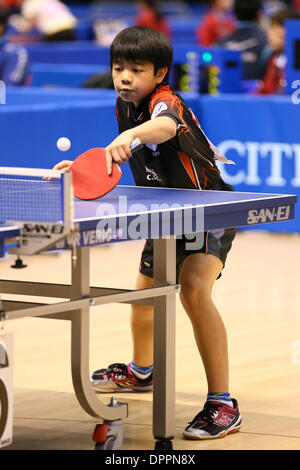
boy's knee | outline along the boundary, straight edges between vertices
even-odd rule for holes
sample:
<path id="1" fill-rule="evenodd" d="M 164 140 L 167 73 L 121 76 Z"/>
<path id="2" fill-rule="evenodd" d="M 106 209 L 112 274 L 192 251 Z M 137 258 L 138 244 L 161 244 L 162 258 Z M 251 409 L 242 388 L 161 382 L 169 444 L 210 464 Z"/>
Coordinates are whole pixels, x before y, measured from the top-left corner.
<path id="1" fill-rule="evenodd" d="M 185 278 L 180 281 L 181 287 L 180 298 L 187 304 L 192 304 L 196 302 L 198 304 L 202 302 L 200 301 L 208 298 L 206 297 L 210 297 L 211 291 L 211 285 L 207 281 L 196 276 L 190 276 L 192 277 Z"/>

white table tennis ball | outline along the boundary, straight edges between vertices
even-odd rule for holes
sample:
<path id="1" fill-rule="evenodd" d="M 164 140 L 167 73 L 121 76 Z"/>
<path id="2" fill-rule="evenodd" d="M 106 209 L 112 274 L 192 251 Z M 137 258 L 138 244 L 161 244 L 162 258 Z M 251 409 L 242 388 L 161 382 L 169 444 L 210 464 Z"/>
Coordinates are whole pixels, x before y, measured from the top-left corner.
<path id="1" fill-rule="evenodd" d="M 65 137 L 62 137 L 58 139 L 56 144 L 58 149 L 61 151 L 66 151 L 70 149 L 71 145 L 71 143 L 69 139 Z"/>

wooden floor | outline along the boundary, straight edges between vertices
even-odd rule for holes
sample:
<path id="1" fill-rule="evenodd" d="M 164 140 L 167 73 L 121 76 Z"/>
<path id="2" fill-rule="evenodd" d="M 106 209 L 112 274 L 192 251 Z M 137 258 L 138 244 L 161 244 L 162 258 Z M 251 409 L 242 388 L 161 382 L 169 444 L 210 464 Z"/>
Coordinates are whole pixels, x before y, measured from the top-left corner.
<path id="1" fill-rule="evenodd" d="M 176 415 L 174 449 L 247 450 L 261 449 L 274 450 L 300 449 L 300 237 L 296 235 L 273 235 L 266 232 L 241 232 L 238 236 L 231 252 L 222 279 L 215 283 L 214 298 L 226 325 L 229 339 L 231 374 L 231 395 L 238 399 L 243 419 L 243 430 L 224 439 L 200 442 L 184 440 L 181 436 L 186 425 L 201 408 L 207 392 L 204 371 L 196 349 L 190 324 L 179 301 L 177 306 Z M 70 370 L 70 322 L 29 318 L 7 322 L 6 329 L 15 333 L 15 374 L 14 443 L 8 449 L 93 449 L 91 437 L 96 422 L 80 408 L 73 392 Z M 131 360 L 131 342 L 129 324 L 130 306 L 114 304 L 93 309 L 91 315 L 91 342 L 90 363 L 91 371 L 114 362 L 126 362 Z M 93 285 L 133 288 L 143 241 L 93 248 L 91 259 L 91 276 Z M 129 403 L 129 416 L 124 422 L 124 438 L 123 449 L 153 449 L 152 426 L 152 393 L 123 393 L 121 399 Z M 28 279 L 58 282 L 69 282 L 67 268 L 69 257 L 68 253 L 50 254 L 28 260 L 29 268 L 15 272 L 10 267 L 13 257 L 0 264 L 1 276 L 11 278 L 15 275 Z M 102 395 L 101 400 L 108 402 L 110 395 Z"/>

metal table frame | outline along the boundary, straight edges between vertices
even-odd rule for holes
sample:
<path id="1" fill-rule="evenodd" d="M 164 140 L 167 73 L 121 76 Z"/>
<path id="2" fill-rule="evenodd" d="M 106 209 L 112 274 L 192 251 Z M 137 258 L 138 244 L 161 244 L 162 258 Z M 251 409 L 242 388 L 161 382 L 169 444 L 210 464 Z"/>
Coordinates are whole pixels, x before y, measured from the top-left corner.
<path id="1" fill-rule="evenodd" d="M 53 304 L 39 304 L 19 302 L 3 301 L 0 314 L 9 319 L 37 316 L 71 321 L 71 363 L 73 382 L 76 395 L 81 405 L 87 413 L 96 418 L 102 418 L 107 421 L 118 421 L 128 416 L 128 407 L 126 403 L 113 403 L 105 406 L 98 398 L 91 387 L 89 372 L 89 310 L 91 306 L 116 302 L 144 304 L 154 306 L 154 377 L 153 400 L 153 434 L 157 444 L 161 444 L 160 450 L 172 448 L 171 441 L 174 435 L 175 405 L 175 299 L 180 287 L 176 283 L 176 239 L 173 237 L 154 239 L 154 288 L 142 290 L 128 290 L 113 288 L 90 287 L 89 272 L 89 247 L 77 248 L 77 264 L 74 268 L 71 261 L 72 280 L 70 285 L 63 285 L 0 280 L 0 292 L 43 297 L 70 299 Z M 207 205 L 200 201 L 194 203 L 194 196 L 200 192 L 192 189 L 192 200 L 188 197 L 188 204 L 170 210 L 174 230 L 167 233 L 179 234 L 186 233 L 182 227 L 183 217 L 192 222 L 200 209 L 200 221 L 205 217 L 205 225 L 199 231 L 257 224 L 292 219 L 294 215 L 294 208 L 297 198 L 291 195 L 261 194 L 249 193 L 240 200 L 232 192 L 233 200 L 216 202 L 209 197 Z M 71 193 L 67 187 L 65 204 L 67 225 L 73 230 L 72 201 Z M 83 230 L 95 230 L 100 218 L 92 216 L 85 220 Z M 136 216 L 134 212 L 109 216 L 113 220 L 117 217 L 120 225 L 125 220 L 127 224 Z M 164 213 L 164 209 L 152 211 L 159 217 Z M 70 178 L 65 174 L 64 184 L 70 184 Z M 123 190 L 117 188 L 114 196 L 121 195 Z M 160 188 L 169 199 L 166 188 Z M 164 233 L 160 225 L 159 237 Z M 176 190 L 181 196 L 185 190 Z M 80 231 L 80 219 L 76 219 L 78 226 Z M 215 191 L 205 191 L 211 195 Z M 180 225 L 175 224 L 179 217 Z M 141 188 L 143 192 L 150 189 Z"/>
<path id="2" fill-rule="evenodd" d="M 3 319 L 14 319 L 28 317 L 40 317 L 71 321 L 71 366 L 73 383 L 76 396 L 83 409 L 91 416 L 109 421 L 119 420 L 128 417 L 128 403 L 117 402 L 117 406 L 104 405 L 91 387 L 89 371 L 89 310 L 91 306 L 101 305 L 111 303 L 134 303 L 154 306 L 154 371 L 153 400 L 153 433 L 156 444 L 155 448 L 159 448 L 159 444 L 172 448 L 171 440 L 174 436 L 175 414 L 175 322 L 176 294 L 180 288 L 176 283 L 176 241 L 175 237 L 154 240 L 154 284 L 153 288 L 142 290 L 129 290 L 110 288 L 90 287 L 90 247 L 78 247 L 76 267 L 71 264 L 72 276 L 70 285 L 7 280 L 0 280 L 0 293 L 71 299 L 67 301 L 50 304 L 2 300 L 0 304 Z"/>

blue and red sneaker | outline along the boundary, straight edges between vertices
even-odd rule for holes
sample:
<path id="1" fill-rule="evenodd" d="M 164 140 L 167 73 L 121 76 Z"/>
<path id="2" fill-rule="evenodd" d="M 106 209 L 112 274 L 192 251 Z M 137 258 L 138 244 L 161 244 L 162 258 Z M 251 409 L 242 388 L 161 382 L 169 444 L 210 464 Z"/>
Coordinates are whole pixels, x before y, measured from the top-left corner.
<path id="1" fill-rule="evenodd" d="M 121 363 L 115 363 L 110 365 L 109 365 L 107 369 L 96 370 L 91 376 L 91 381 L 93 389 L 98 392 L 111 393 L 109 392 L 133 390 L 139 392 L 150 391 L 153 387 L 153 374 L 149 377 L 145 379 L 140 379 L 132 373 L 128 365 Z"/>
<path id="2" fill-rule="evenodd" d="M 215 401 L 207 401 L 204 406 L 203 410 L 198 413 L 183 433 L 183 436 L 188 439 L 197 439 L 201 440 L 208 439 L 215 439 L 224 437 L 229 434 L 237 432 L 241 428 L 242 418 L 239 412 L 237 400 L 232 399 L 233 407 L 227 405 L 223 403 Z"/>

